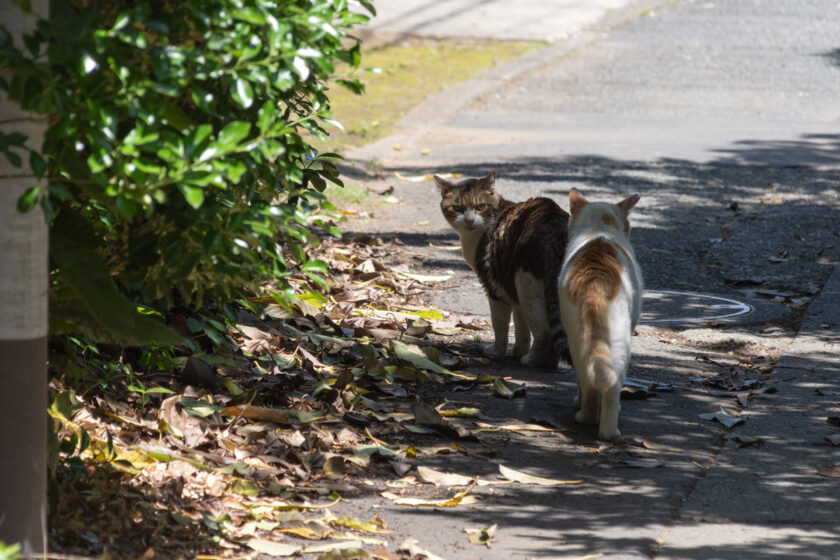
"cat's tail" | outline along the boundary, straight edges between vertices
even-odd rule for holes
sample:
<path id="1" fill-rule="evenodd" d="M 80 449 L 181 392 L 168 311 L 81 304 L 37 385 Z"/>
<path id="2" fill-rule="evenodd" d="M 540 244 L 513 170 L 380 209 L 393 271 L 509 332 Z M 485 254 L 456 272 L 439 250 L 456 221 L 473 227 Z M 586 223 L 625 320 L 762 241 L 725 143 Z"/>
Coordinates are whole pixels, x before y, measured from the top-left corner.
<path id="1" fill-rule="evenodd" d="M 571 366 L 572 362 L 567 336 L 562 324 L 558 289 L 557 282 L 545 282 L 545 293 L 546 311 L 548 316 L 551 340 L 551 346 L 555 355 Z"/>
<path id="2" fill-rule="evenodd" d="M 594 389 L 601 390 L 608 388 L 614 384 L 616 377 L 612 364 L 612 353 L 609 326 L 609 301 L 603 294 L 590 293 L 581 304 L 581 353 L 587 378 Z"/>

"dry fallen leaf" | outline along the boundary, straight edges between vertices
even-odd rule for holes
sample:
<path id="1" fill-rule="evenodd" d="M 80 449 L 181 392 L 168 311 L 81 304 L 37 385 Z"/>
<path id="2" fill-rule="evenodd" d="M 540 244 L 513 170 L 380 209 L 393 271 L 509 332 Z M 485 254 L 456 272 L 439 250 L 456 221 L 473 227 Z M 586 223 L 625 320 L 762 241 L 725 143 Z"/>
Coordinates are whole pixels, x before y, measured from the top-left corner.
<path id="1" fill-rule="evenodd" d="M 723 411 L 717 411 L 719 412 L 700 414 L 699 418 L 706 420 L 715 420 L 730 429 L 739 424 L 745 422 L 745 419 L 731 415 Z"/>
<path id="2" fill-rule="evenodd" d="M 300 423 L 304 423 L 323 418 L 323 414 L 312 412 L 308 413 L 294 410 L 284 410 L 272 409 L 251 405 L 238 405 L 228 407 L 220 412 L 220 416 L 240 416 L 244 418 L 273 422 L 283 424 Z"/>
<path id="3" fill-rule="evenodd" d="M 451 371 L 436 363 L 423 354 L 421 350 L 415 346 L 402 343 L 396 340 L 390 340 L 390 347 L 396 357 L 401 360 L 409 363 L 419 368 L 431 371 L 435 373 L 446 375 L 462 379 L 470 380 L 474 380 L 475 376 L 459 374 Z"/>
<path id="4" fill-rule="evenodd" d="M 333 549 L 325 552 L 318 557 L 318 560 L 359 560 L 371 558 L 371 555 L 363 549 L 352 547 L 354 548 L 337 549 Z"/>
<path id="5" fill-rule="evenodd" d="M 403 560 L 403 556 L 397 556 L 392 554 L 385 549 L 380 546 L 375 549 L 370 556 L 376 560 Z"/>
<path id="6" fill-rule="evenodd" d="M 398 552 L 406 552 L 409 556 L 409 560 L 443 560 L 442 558 L 420 547 L 416 539 L 408 539 L 398 546 Z"/>
<path id="7" fill-rule="evenodd" d="M 816 470 L 818 475 L 830 478 L 840 478 L 840 464 L 835 464 L 831 465 L 822 465 L 818 466 Z"/>
<path id="8" fill-rule="evenodd" d="M 360 539 L 355 540 L 341 541 L 336 541 L 304 548 L 300 552 L 303 554 L 324 553 L 341 550 L 354 549 L 361 549 L 364 543 Z M 337 558 L 341 558 L 339 555 Z"/>
<path id="9" fill-rule="evenodd" d="M 639 437 L 630 437 L 629 440 L 638 445 L 646 449 L 657 451 L 661 451 L 675 453 L 685 453 L 685 450 L 683 449 L 656 444 L 643 439 Z"/>
<path id="10" fill-rule="evenodd" d="M 347 474 L 347 468 L 345 459 L 340 456 L 333 456 L 326 460 L 322 468 L 321 474 L 326 478 L 333 480 L 341 477 Z"/>
<path id="11" fill-rule="evenodd" d="M 827 436 L 825 436 L 825 439 L 829 441 L 832 445 L 836 446 L 840 446 L 840 432 L 836 432 L 838 433 L 831 434 Z"/>
<path id="12" fill-rule="evenodd" d="M 469 484 L 473 481 L 472 477 L 450 473 L 445 473 L 423 466 L 418 466 L 417 471 L 418 475 L 421 480 L 441 486 L 464 486 Z"/>
<path id="13" fill-rule="evenodd" d="M 556 432 L 561 430 L 558 428 L 551 428 L 538 424 L 516 423 L 513 424 L 495 425 L 484 423 L 476 423 L 476 427 L 487 429 L 511 431 L 519 433 L 522 432 Z"/>
<path id="14" fill-rule="evenodd" d="M 493 383 L 494 395 L 509 399 L 524 397 L 526 393 L 526 388 L 524 385 L 506 381 L 501 378 L 496 378 Z"/>
<path id="15" fill-rule="evenodd" d="M 464 529 L 469 535 L 469 541 L 473 544 L 480 545 L 484 545 L 488 548 L 490 548 L 490 543 L 498 528 L 498 524 L 493 524 L 492 526 L 480 529 Z"/>
<path id="16" fill-rule="evenodd" d="M 301 547 L 294 545 L 266 540 L 267 539 L 252 538 L 245 542 L 247 546 L 260 553 L 276 557 L 283 557 L 296 555 L 301 551 Z"/>
<path id="17" fill-rule="evenodd" d="M 759 447 L 764 444 L 764 440 L 762 438 L 754 436 L 747 436 L 739 434 L 728 434 L 725 439 L 736 442 L 739 449 L 745 447 Z"/>
<path id="18" fill-rule="evenodd" d="M 412 506 L 443 507 L 451 507 L 459 505 L 465 505 L 476 502 L 474 498 L 467 499 L 467 495 L 476 485 L 477 481 L 473 480 L 469 487 L 457 493 L 450 498 L 446 499 L 426 499 L 403 497 L 397 497 L 393 500 L 395 505 Z M 385 496 L 386 492 L 381 494 Z"/>
<path id="19" fill-rule="evenodd" d="M 502 475 L 509 480 L 526 484 L 535 484 L 545 486 L 549 486 L 571 484 L 578 484 L 584 482 L 581 480 L 561 480 L 539 477 L 520 472 L 500 464 L 499 466 L 499 470 Z"/>
<path id="20" fill-rule="evenodd" d="M 384 523 L 380 518 L 375 518 L 373 522 L 363 522 L 348 516 L 336 518 L 329 520 L 329 524 L 336 527 L 355 530 L 377 534 L 391 534 L 392 532 L 384 528 Z"/>
<path id="21" fill-rule="evenodd" d="M 207 423 L 196 417 L 189 414 L 189 411 L 185 410 L 182 404 L 180 395 L 175 395 L 167 398 L 161 403 L 158 414 L 159 420 L 165 424 L 169 432 L 178 437 L 183 438 L 184 444 L 191 448 L 197 447 L 204 443 L 208 436 Z"/>
<path id="22" fill-rule="evenodd" d="M 639 459 L 637 460 L 623 460 L 622 463 L 628 467 L 637 468 L 645 468 L 645 469 L 662 467 L 663 463 L 657 460 L 649 459 Z"/>

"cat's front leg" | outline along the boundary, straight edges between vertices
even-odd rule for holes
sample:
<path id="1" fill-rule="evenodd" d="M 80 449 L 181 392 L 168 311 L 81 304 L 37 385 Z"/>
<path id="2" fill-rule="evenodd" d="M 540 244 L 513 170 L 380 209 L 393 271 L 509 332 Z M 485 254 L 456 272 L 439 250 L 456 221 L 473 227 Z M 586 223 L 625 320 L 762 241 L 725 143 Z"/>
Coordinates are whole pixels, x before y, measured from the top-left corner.
<path id="1" fill-rule="evenodd" d="M 484 354 L 489 357 L 494 358 L 500 358 L 506 355 L 511 314 L 511 306 L 499 300 L 489 299 L 491 318 L 495 339 L 493 343 L 487 344 L 484 348 Z"/>
<path id="2" fill-rule="evenodd" d="M 523 356 L 527 354 L 530 348 L 531 342 L 531 335 L 525 314 L 519 305 L 513 308 L 513 315 L 515 342 L 513 349 L 513 355 L 517 357 Z"/>

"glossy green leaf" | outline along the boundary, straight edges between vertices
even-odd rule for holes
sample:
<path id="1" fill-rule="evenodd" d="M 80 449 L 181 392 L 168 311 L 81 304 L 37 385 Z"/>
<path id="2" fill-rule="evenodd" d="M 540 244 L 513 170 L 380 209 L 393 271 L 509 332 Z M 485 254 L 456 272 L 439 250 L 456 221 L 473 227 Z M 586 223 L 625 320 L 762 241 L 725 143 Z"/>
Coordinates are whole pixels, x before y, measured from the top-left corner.
<path id="1" fill-rule="evenodd" d="M 268 131 L 274 123 L 277 116 L 277 108 L 274 101 L 269 100 L 262 105 L 258 112 L 258 118 L 257 125 L 261 133 L 264 133 Z"/>
<path id="2" fill-rule="evenodd" d="M 303 271 L 308 272 L 315 272 L 324 274 L 328 274 L 328 268 L 325 262 L 318 260 L 309 260 L 303 267 Z"/>
<path id="3" fill-rule="evenodd" d="M 182 183 L 178 185 L 178 187 L 188 204 L 195 209 L 199 209 L 202 205 L 204 201 L 204 192 L 203 188 Z"/>
<path id="4" fill-rule="evenodd" d="M 348 36 L 353 25 L 364 21 L 364 2 L 306 2 L 279 8 L 268 2 L 201 3 L 115 3 L 105 10 L 59 2 L 51 4 L 51 16 L 24 39 L 25 49 L 3 51 L 16 75 L 0 77 L 0 86 L 26 110 L 51 115 L 46 152 L 33 153 L 24 146 L 27 138 L 0 125 L 0 157 L 21 168 L 27 161 L 36 177 L 50 177 L 50 186 L 29 190 L 21 200 L 23 210 L 40 204 L 61 222 L 82 220 L 93 232 L 78 248 L 56 242 L 52 327 L 59 333 L 83 333 L 120 344 L 155 338 L 161 324 L 157 318 L 138 315 L 126 293 L 140 304 L 160 306 L 161 311 L 177 302 L 188 307 L 229 301 L 269 280 L 277 283 L 275 290 L 287 305 L 295 296 L 285 280 L 299 263 L 307 263 L 316 228 L 339 234 L 331 219 L 307 222 L 303 213 L 329 206 L 320 193 L 330 181 L 338 182 L 337 170 L 322 159 L 305 160 L 331 117 L 328 85 L 340 60 L 358 64 L 359 44 Z M 316 284 L 327 287 L 326 268 L 315 262 L 302 271 Z M 103 295 L 99 304 L 92 300 L 97 291 Z M 82 270 L 91 271 L 86 287 Z"/>
<path id="5" fill-rule="evenodd" d="M 266 23 L 266 18 L 262 11 L 254 7 L 244 7 L 233 11 L 233 17 L 235 18 L 252 24 L 261 25 Z"/>
<path id="6" fill-rule="evenodd" d="M 28 212 L 35 208 L 37 205 L 40 194 L 40 188 L 36 186 L 28 189 L 19 198 L 17 202 L 17 210 L 22 213 Z"/>
<path id="7" fill-rule="evenodd" d="M 47 165 L 42 156 L 36 152 L 32 151 L 34 152 L 30 152 L 29 159 L 29 164 L 35 176 L 39 179 L 43 177 L 47 169 Z"/>
<path id="8" fill-rule="evenodd" d="M 233 95 L 234 99 L 244 108 L 248 108 L 253 104 L 254 98 L 253 88 L 249 82 L 242 78 L 238 78 L 235 83 Z"/>
<path id="9" fill-rule="evenodd" d="M 186 412 L 191 415 L 200 418 L 204 418 L 209 416 L 224 409 L 223 406 L 187 397 L 182 397 L 180 402 Z"/>
<path id="10" fill-rule="evenodd" d="M 212 145 L 220 151 L 230 151 L 236 148 L 240 142 L 248 136 L 251 127 L 250 123 L 242 121 L 234 121 L 226 125 L 220 132 L 216 140 Z"/>

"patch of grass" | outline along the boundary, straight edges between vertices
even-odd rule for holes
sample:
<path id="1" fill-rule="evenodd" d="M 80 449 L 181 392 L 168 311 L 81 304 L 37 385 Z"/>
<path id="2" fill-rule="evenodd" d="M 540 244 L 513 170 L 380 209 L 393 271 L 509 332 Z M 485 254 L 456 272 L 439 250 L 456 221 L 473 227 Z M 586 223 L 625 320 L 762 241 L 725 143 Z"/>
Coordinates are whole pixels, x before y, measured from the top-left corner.
<path id="1" fill-rule="evenodd" d="M 336 185 L 328 185 L 324 193 L 328 200 L 341 207 L 347 204 L 354 205 L 358 205 L 363 203 L 369 198 L 370 194 L 365 188 L 345 182 L 344 186 L 340 187 Z"/>
<path id="2" fill-rule="evenodd" d="M 363 48 L 362 65 L 368 69 L 379 69 L 379 74 L 372 71 L 356 72 L 354 77 L 361 77 L 366 85 L 366 94 L 356 95 L 338 84 L 332 84 L 329 94 L 335 117 L 344 127 L 344 131 L 332 129 L 329 137 L 322 146 L 322 151 L 340 152 L 363 145 L 388 135 L 392 132 L 397 121 L 429 95 L 440 91 L 450 84 L 469 79 L 486 70 L 543 45 L 537 42 L 464 40 L 455 42 L 409 43 Z"/>

